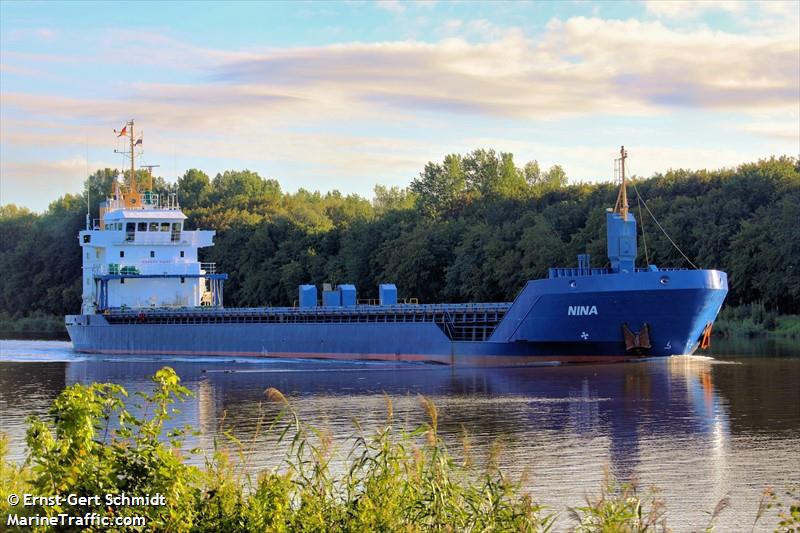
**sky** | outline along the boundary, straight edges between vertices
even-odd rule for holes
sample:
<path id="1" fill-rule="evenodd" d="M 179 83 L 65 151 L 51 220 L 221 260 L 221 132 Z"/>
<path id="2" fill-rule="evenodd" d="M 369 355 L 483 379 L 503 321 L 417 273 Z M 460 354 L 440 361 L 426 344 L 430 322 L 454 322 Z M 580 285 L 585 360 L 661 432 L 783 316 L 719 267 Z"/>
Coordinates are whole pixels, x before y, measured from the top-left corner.
<path id="1" fill-rule="evenodd" d="M 64 193 L 78 193 L 88 172 L 125 164 L 113 150 L 122 147 L 112 132 L 133 117 L 144 135 L 140 164 L 160 164 L 155 172 L 172 181 L 192 167 L 212 175 L 222 171 L 248 169 L 278 180 L 284 190 L 331 190 L 371 197 L 375 184 L 406 187 L 428 161 L 441 161 L 445 155 L 484 148 L 513 153 L 518 166 L 535 159 L 544 167 L 560 163 L 572 182 L 610 180 L 620 144 L 629 150 L 628 169 L 641 177 L 675 168 L 721 168 L 775 155 L 800 155 L 800 1 L 776 1 L 508 2 L 379 1 L 307 2 L 19 2 L 0 0 L 0 204 L 14 203 L 40 212 Z"/>

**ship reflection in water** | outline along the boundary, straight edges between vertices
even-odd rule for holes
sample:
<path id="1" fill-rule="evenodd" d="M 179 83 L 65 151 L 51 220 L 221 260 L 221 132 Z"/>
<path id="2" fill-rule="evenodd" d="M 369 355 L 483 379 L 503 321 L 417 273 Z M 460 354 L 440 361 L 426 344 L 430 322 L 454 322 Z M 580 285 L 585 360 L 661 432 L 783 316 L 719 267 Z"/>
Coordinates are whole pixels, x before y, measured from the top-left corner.
<path id="1" fill-rule="evenodd" d="M 452 368 L 435 366 L 283 361 L 158 358 L 75 357 L 68 344 L 33 341 L 3 341 L 0 359 L 0 426 L 11 435 L 13 458 L 20 459 L 24 451 L 24 419 L 29 414 L 44 415 L 52 400 L 66 384 L 110 381 L 121 384 L 131 392 L 149 389 L 149 376 L 165 364 L 174 367 L 195 397 L 182 406 L 177 424 L 190 424 L 201 432 L 192 444 L 211 450 L 214 438 L 229 430 L 246 442 L 252 441 L 259 421 L 273 417 L 280 407 L 266 402 L 262 391 L 271 386 L 285 393 L 305 421 L 332 432 L 344 457 L 355 430 L 353 418 L 366 428 L 379 426 L 386 419 L 386 394 L 393 399 L 396 424 L 410 428 L 425 420 L 418 395 L 431 397 L 439 408 L 440 431 L 454 455 L 461 456 L 464 427 L 470 436 L 472 457 L 479 465 L 501 443 L 500 464 L 513 478 L 522 477 L 535 498 L 557 508 L 582 504 L 585 494 L 597 491 L 606 467 L 619 479 L 636 480 L 644 488 L 658 487 L 667 503 L 669 523 L 677 531 L 705 526 L 707 514 L 723 496 L 731 496 L 732 504 L 720 524 L 752 523 L 761 489 L 768 486 L 782 487 L 800 483 L 800 474 L 794 462 L 800 454 L 800 357 L 677 357 L 633 363 L 515 368 Z M 275 435 L 259 434 L 252 448 L 251 465 L 256 469 L 279 465 L 281 459 Z"/>

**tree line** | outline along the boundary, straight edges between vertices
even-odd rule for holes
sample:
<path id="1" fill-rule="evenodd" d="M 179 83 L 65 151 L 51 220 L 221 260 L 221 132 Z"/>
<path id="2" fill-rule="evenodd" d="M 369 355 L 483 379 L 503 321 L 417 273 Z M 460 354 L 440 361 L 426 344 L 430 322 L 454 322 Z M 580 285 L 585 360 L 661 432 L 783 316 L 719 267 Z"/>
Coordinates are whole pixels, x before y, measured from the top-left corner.
<path id="1" fill-rule="evenodd" d="M 291 305 L 297 298 L 297 285 L 304 283 L 356 283 L 360 298 L 376 297 L 378 283 L 395 282 L 401 297 L 416 297 L 422 302 L 511 301 L 526 280 L 546 276 L 549 266 L 574 266 L 577 253 L 591 253 L 593 267 L 606 266 L 605 209 L 614 205 L 618 187 L 611 183 L 569 183 L 561 166 L 542 170 L 535 161 L 517 167 L 512 154 L 481 149 L 462 155 L 448 155 L 439 163 L 429 162 L 407 188 L 376 186 L 372 199 L 337 192 L 283 191 L 275 179 L 265 179 L 251 171 L 227 171 L 212 177 L 197 169 L 189 170 L 173 184 L 155 177 L 154 190 L 161 194 L 176 193 L 187 216 L 187 228 L 217 229 L 216 245 L 200 251 L 202 260 L 216 262 L 218 271 L 229 272 L 225 295 L 227 306 Z M 635 180 L 635 188 L 629 188 L 631 208 L 640 225 L 638 265 L 648 263 L 666 267 L 690 267 L 639 204 L 637 191 L 663 227 L 695 265 L 728 271 L 731 290 L 727 304 L 738 305 L 757 302 L 780 313 L 800 312 L 800 160 L 784 156 L 717 170 L 675 170 Z M 11 204 L 0 207 L 0 312 L 17 316 L 39 313 L 60 315 L 80 311 L 81 258 L 77 235 L 85 224 L 87 194 L 92 205 L 92 219 L 97 217 L 97 201 L 108 194 L 117 169 L 102 169 L 89 176 L 81 193 L 64 195 L 39 214 Z"/>

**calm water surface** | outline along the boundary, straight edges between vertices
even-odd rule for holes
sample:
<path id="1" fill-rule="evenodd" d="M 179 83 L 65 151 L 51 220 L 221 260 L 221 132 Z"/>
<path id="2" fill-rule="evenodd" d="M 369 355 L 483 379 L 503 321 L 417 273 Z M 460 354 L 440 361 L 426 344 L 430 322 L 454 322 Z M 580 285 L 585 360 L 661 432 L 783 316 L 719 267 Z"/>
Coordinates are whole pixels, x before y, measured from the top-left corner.
<path id="1" fill-rule="evenodd" d="M 395 417 L 411 428 L 424 419 L 418 394 L 430 396 L 440 409 L 440 430 L 457 456 L 464 427 L 471 437 L 473 459 L 484 462 L 499 439 L 502 443 L 501 465 L 511 476 L 524 476 L 526 487 L 537 500 L 560 509 L 581 504 L 585 494 L 597 491 L 605 467 L 622 479 L 636 479 L 643 488 L 657 487 L 667 502 L 669 524 L 676 532 L 703 529 L 709 512 L 723 496 L 730 496 L 732 506 L 721 516 L 720 531 L 749 530 L 761 491 L 766 485 L 781 488 L 800 484 L 800 347 L 797 342 L 716 342 L 711 357 L 682 357 L 621 364 L 479 369 L 456 369 L 435 366 L 211 358 L 88 356 L 73 353 L 69 342 L 3 339 L 0 343 L 0 430 L 10 434 L 12 459 L 24 458 L 25 418 L 32 414 L 46 416 L 50 403 L 66 385 L 96 381 L 119 383 L 131 391 L 148 389 L 150 375 L 165 364 L 174 367 L 195 396 L 182 407 L 179 423 L 189 423 L 201 432 L 193 444 L 211 450 L 213 438 L 228 430 L 254 443 L 250 461 L 253 468 L 274 467 L 280 460 L 273 435 L 255 432 L 259 420 L 274 415 L 276 406 L 264 403 L 264 389 L 275 386 L 286 394 L 306 420 L 331 431 L 343 452 L 354 432 L 353 418 L 368 428 L 386 419 L 384 392 L 394 400 Z M 571 523 L 562 515 L 559 530 Z"/>

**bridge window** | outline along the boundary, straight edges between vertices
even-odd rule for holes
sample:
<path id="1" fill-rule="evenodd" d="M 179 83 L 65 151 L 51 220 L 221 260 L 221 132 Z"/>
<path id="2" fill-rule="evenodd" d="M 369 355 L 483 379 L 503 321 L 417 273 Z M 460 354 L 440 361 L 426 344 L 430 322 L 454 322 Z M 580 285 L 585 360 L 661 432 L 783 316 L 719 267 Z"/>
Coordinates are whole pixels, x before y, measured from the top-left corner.
<path id="1" fill-rule="evenodd" d="M 87 235 L 89 234 L 83 236 L 83 242 L 86 243 L 90 243 L 91 241 L 91 235 Z"/>
<path id="2" fill-rule="evenodd" d="M 142 232 L 146 232 L 147 230 L 147 223 L 145 222 L 139 222 L 137 226 L 137 231 Z"/>
<path id="3" fill-rule="evenodd" d="M 170 231 L 170 224 L 167 222 L 162 222 L 160 226 L 160 231 L 162 232 L 166 232 Z"/>
<path id="4" fill-rule="evenodd" d="M 126 235 L 125 240 L 128 242 L 133 242 L 135 237 L 135 223 L 131 222 L 127 222 L 129 223 L 126 223 Z"/>
<path id="5" fill-rule="evenodd" d="M 149 225 L 149 231 L 150 231 L 154 232 L 159 231 L 159 224 L 156 222 L 150 222 Z"/>
<path id="6" fill-rule="evenodd" d="M 176 242 L 180 240 L 181 227 L 181 223 L 172 223 L 171 236 L 171 240 L 172 242 Z"/>

